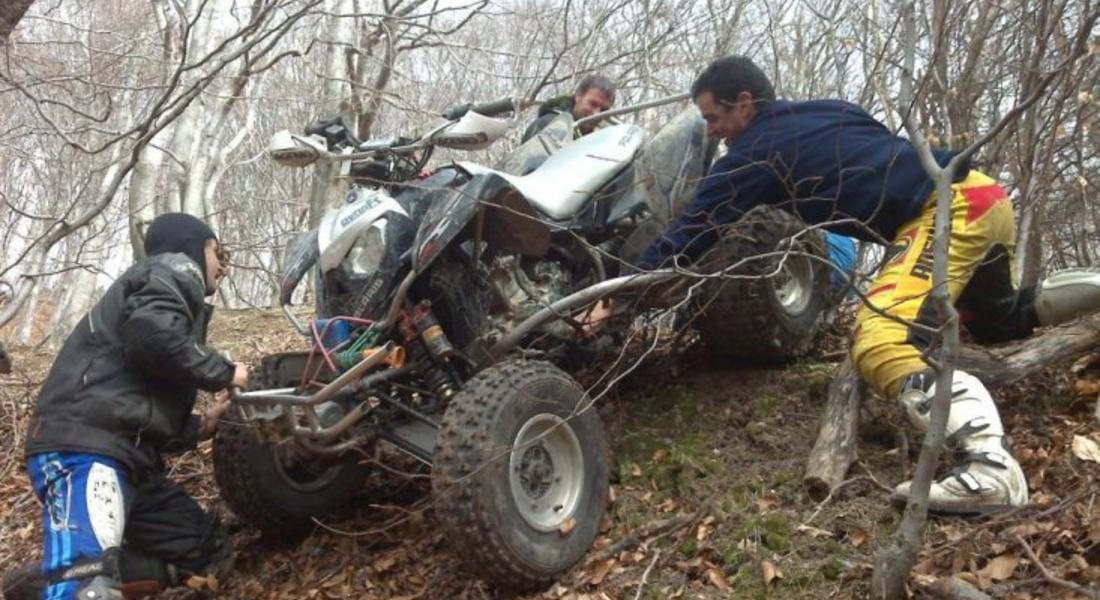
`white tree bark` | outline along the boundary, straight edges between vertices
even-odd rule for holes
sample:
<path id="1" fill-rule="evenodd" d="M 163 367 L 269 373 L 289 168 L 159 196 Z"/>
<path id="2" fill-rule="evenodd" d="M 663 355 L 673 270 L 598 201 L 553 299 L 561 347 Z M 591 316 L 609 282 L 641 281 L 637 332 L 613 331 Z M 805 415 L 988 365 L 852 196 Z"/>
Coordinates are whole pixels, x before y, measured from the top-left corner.
<path id="1" fill-rule="evenodd" d="M 33 327 L 36 314 L 38 310 L 38 305 L 42 286 L 35 286 L 28 298 L 18 336 L 19 343 L 26 345 L 31 343 L 33 334 Z M 30 266 L 30 273 L 38 273 L 44 270 L 48 257 L 46 252 L 39 252 Z M 35 221 L 35 239 L 43 233 L 43 228 L 49 222 L 43 221 Z"/>
<path id="2" fill-rule="evenodd" d="M 352 0 L 329 0 L 326 4 L 329 14 L 327 37 L 329 43 L 325 76 L 323 104 L 324 117 L 338 112 L 348 124 L 354 124 L 356 119 L 348 100 L 351 92 L 348 76 L 347 58 L 354 41 L 356 17 L 342 16 L 355 13 Z"/>
<path id="3" fill-rule="evenodd" d="M 186 211 L 200 216 L 211 215 L 209 223 L 217 232 L 214 206 L 211 201 L 218 182 L 210 173 L 212 169 L 216 170 L 223 165 L 227 156 L 244 138 L 247 129 L 243 128 L 224 146 L 219 143 L 231 111 L 243 94 L 249 80 L 247 74 L 248 67 L 246 63 L 241 69 L 242 73 L 236 76 L 224 92 L 224 96 L 213 109 L 207 111 L 207 117 L 190 167 L 183 205 L 187 207 L 197 207 L 196 212 Z M 250 106 L 248 120 L 252 119 Z"/>
<path id="4" fill-rule="evenodd" d="M 203 98 L 191 103 L 176 122 L 170 145 L 170 152 L 174 159 L 171 164 L 172 179 L 176 185 L 176 204 L 169 208 L 202 217 L 201 194 L 190 194 L 190 175 L 201 138 L 201 130 L 206 111 L 206 103 Z M 211 44 L 211 30 L 214 13 L 213 7 L 198 0 L 190 0 L 186 6 L 186 13 L 180 18 L 193 19 L 200 9 L 205 9 L 196 21 L 187 38 L 187 54 L 181 58 L 190 62 L 206 54 Z"/>
<path id="5" fill-rule="evenodd" d="M 66 273 L 62 279 L 61 294 L 55 313 L 48 323 L 45 334 L 48 347 L 56 349 L 66 338 L 81 317 L 88 311 L 95 300 L 97 274 L 89 269 L 76 269 Z"/>
<path id="6" fill-rule="evenodd" d="M 145 227 L 158 214 L 169 212 L 169 204 L 166 197 L 158 197 L 157 192 L 157 183 L 165 155 L 159 145 L 167 139 L 163 131 L 154 137 L 150 145 L 144 148 L 140 154 L 131 175 L 128 194 L 129 236 L 134 259 L 140 259 L 144 254 L 142 236 Z"/>

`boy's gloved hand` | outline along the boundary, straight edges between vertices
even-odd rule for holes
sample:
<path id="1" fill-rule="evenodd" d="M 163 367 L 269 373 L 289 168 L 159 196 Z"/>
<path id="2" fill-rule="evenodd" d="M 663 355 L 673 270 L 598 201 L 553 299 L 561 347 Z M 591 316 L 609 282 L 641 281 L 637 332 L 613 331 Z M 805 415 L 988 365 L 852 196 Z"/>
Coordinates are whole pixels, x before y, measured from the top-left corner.
<path id="1" fill-rule="evenodd" d="M 231 403 L 228 395 L 222 395 L 215 396 L 215 403 L 205 411 L 201 416 L 201 422 L 199 432 L 199 439 L 204 440 L 211 439 L 214 435 L 216 431 L 218 422 L 229 407 Z"/>

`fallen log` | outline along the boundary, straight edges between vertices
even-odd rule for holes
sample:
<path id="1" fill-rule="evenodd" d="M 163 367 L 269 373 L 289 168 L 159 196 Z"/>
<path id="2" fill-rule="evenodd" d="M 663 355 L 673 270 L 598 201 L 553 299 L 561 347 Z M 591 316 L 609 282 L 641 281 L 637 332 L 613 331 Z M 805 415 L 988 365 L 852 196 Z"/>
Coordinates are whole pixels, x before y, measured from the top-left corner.
<path id="1" fill-rule="evenodd" d="M 804 483 L 806 489 L 811 498 L 819 502 L 825 499 L 835 486 L 841 482 L 849 468 L 857 459 L 858 419 L 860 404 L 866 392 L 866 386 L 858 374 L 849 355 L 837 369 L 829 385 L 826 408 L 817 440 L 809 456 Z"/>
<path id="2" fill-rule="evenodd" d="M 977 377 L 990 387 L 1014 383 L 1045 368 L 1073 360 L 1085 353 L 1100 348 L 1100 315 L 1093 315 L 1043 332 L 1023 340 L 987 347 L 966 344 L 961 347 L 955 367 Z M 866 391 L 849 357 L 838 367 L 830 384 L 827 402 L 818 437 L 808 459 L 804 485 L 811 498 L 820 502 L 841 482 L 857 457 L 857 444 L 859 409 Z M 1097 414 L 1100 419 L 1100 405 Z"/>

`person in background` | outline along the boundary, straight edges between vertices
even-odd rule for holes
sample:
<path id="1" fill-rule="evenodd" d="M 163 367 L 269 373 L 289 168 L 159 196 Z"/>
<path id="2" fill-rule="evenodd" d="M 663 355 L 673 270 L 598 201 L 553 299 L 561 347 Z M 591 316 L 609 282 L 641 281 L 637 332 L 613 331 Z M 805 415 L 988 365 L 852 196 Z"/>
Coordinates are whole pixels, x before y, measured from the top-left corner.
<path id="1" fill-rule="evenodd" d="M 542 103 L 537 116 L 527 127 L 521 141 L 526 142 L 549 124 L 559 113 L 568 112 L 577 120 L 609 110 L 614 104 L 616 97 L 616 87 L 609 78 L 601 74 L 588 74 L 579 81 L 573 93 L 556 97 Z M 585 136 L 594 129 L 596 122 L 591 122 L 582 126 L 580 133 Z"/>

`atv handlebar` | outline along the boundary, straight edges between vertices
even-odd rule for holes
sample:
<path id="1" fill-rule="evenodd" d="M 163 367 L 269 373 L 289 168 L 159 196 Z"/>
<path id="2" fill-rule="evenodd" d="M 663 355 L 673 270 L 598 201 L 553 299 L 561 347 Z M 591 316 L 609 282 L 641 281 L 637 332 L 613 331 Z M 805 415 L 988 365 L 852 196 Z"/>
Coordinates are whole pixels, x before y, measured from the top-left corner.
<path id="1" fill-rule="evenodd" d="M 468 112 L 475 112 L 482 115 L 490 117 L 509 112 L 514 112 L 516 109 L 515 104 L 512 98 L 503 98 L 498 100 L 478 104 L 468 103 L 455 106 L 442 113 L 443 118 L 453 121 L 459 119 Z"/>

